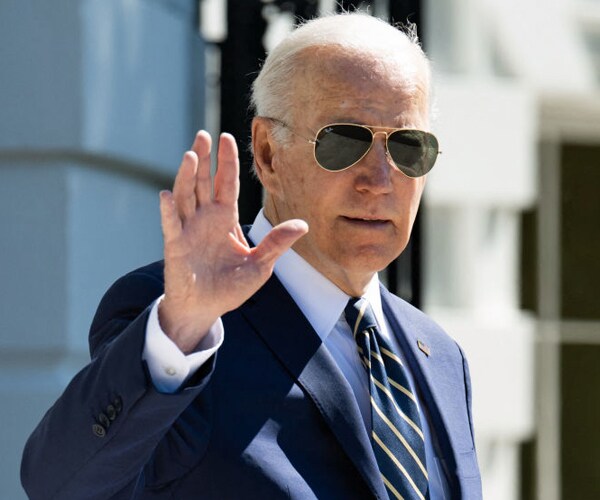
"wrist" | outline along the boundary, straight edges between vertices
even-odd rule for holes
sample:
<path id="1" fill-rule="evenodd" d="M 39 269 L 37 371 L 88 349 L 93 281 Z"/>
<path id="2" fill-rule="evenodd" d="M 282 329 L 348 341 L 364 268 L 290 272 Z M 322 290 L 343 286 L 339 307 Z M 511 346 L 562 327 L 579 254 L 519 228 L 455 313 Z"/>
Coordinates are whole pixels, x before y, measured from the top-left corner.
<path id="1" fill-rule="evenodd" d="M 202 314 L 190 314 L 190 308 L 176 306 L 165 296 L 163 300 L 157 306 L 158 320 L 160 327 L 167 337 L 171 339 L 183 353 L 187 354 L 193 351 L 201 340 L 209 333 L 211 326 L 216 322 L 217 318 L 208 317 Z"/>

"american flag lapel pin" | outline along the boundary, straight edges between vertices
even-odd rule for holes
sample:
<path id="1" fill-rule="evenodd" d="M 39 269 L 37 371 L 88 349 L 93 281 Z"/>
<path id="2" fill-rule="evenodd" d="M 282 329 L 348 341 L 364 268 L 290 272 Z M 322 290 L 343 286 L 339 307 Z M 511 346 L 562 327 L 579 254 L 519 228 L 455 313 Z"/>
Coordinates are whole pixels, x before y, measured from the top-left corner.
<path id="1" fill-rule="evenodd" d="M 420 340 L 418 340 L 417 343 L 419 348 L 425 355 L 429 357 L 431 352 L 429 347 Z"/>

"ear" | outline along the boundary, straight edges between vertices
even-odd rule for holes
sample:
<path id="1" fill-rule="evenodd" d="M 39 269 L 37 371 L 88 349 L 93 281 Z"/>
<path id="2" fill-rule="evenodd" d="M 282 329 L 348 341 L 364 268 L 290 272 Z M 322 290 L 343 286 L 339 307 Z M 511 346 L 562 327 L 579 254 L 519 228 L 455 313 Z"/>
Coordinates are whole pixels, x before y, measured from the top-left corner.
<path id="1" fill-rule="evenodd" d="M 277 166 L 277 155 L 279 147 L 272 135 L 272 123 L 269 119 L 262 117 L 254 117 L 252 124 L 252 147 L 256 171 L 258 178 L 268 194 L 277 194 L 280 190 L 280 183 Z"/>

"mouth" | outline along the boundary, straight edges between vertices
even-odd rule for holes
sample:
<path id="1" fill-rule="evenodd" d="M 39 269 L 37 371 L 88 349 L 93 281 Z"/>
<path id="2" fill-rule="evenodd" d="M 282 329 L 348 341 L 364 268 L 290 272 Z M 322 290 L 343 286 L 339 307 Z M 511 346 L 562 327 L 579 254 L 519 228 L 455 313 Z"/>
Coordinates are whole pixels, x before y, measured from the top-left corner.
<path id="1" fill-rule="evenodd" d="M 340 216 L 343 220 L 351 224 L 361 227 L 370 227 L 374 228 L 385 227 L 392 222 L 388 219 L 382 219 L 368 216 L 364 217 L 360 217 Z"/>

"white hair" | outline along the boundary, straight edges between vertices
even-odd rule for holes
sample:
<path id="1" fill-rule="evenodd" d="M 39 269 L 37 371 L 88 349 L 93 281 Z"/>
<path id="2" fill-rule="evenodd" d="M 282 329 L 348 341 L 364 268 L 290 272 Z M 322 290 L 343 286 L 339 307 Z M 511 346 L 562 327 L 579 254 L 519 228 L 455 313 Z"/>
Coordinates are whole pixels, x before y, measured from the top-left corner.
<path id="1" fill-rule="evenodd" d="M 423 60 L 424 82 L 427 89 L 430 85 L 430 64 L 420 45 L 414 24 L 395 27 L 380 19 L 360 12 L 352 12 L 325 16 L 308 21 L 298 27 L 270 52 L 252 86 L 251 103 L 255 116 L 263 116 L 278 119 L 287 124 L 292 124 L 294 82 L 300 71 L 305 70 L 299 62 L 299 56 L 308 48 L 327 46 L 337 46 L 343 48 L 345 52 L 354 52 L 358 54 L 373 54 L 382 59 L 395 59 L 413 51 Z M 284 145 L 289 139 L 288 130 L 282 126 L 275 126 L 273 131 L 275 139 Z"/>

